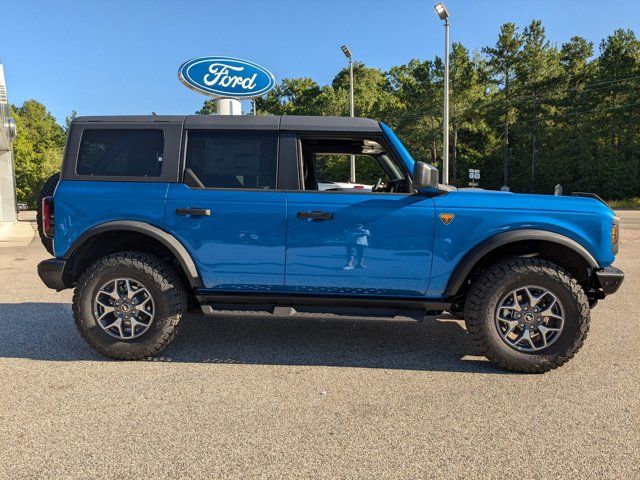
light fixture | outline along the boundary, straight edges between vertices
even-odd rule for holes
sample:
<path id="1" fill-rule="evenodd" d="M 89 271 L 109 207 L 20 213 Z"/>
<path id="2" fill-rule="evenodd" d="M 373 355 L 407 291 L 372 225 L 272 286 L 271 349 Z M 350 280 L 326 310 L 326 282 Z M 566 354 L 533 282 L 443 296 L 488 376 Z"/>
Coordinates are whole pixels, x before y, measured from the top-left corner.
<path id="1" fill-rule="evenodd" d="M 353 61 L 351 52 L 346 45 L 342 45 L 341 49 L 348 60 L 349 64 L 349 95 L 350 113 L 350 117 L 354 117 L 354 82 Z M 350 183 L 356 183 L 356 174 L 355 155 L 350 155 Z"/>
<path id="2" fill-rule="evenodd" d="M 450 25 L 448 21 L 449 13 L 444 4 L 440 2 L 434 5 L 434 7 L 440 19 L 444 21 L 445 40 L 443 90 L 443 146 L 442 181 L 445 185 L 449 185 L 449 31 Z"/>
<path id="3" fill-rule="evenodd" d="M 447 19 L 449 15 L 448 11 L 445 6 L 442 2 L 438 2 L 434 7 L 438 15 L 441 20 L 445 20 Z"/>

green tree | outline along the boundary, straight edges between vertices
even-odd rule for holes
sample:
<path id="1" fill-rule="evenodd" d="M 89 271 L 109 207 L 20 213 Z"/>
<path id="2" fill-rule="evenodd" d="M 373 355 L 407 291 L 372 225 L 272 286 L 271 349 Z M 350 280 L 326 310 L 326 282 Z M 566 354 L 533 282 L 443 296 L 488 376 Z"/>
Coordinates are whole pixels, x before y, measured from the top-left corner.
<path id="1" fill-rule="evenodd" d="M 198 115 L 212 115 L 217 113 L 217 107 L 216 100 L 214 99 L 209 99 L 204 102 L 202 108 L 195 112 Z"/>
<path id="2" fill-rule="evenodd" d="M 340 115 L 340 110 L 335 92 L 332 87 L 328 86 L 321 87 L 314 81 L 309 78 L 288 79 L 284 78 L 267 96 L 257 99 L 258 114 L 285 115 Z"/>
<path id="3" fill-rule="evenodd" d="M 354 73 L 354 110 L 357 117 L 384 118 L 391 112 L 396 111 L 399 106 L 398 99 L 394 96 L 389 79 L 381 69 L 366 67 L 362 62 L 355 62 L 353 67 Z M 349 86 L 350 82 L 349 69 L 345 68 L 338 73 L 331 84 L 336 94 L 336 98 L 342 110 L 342 115 L 349 115 Z"/>
<path id="4" fill-rule="evenodd" d="M 435 67 L 435 62 L 429 60 L 423 61 L 412 59 L 406 64 L 391 68 L 387 75 L 394 95 L 399 101 L 395 111 L 390 111 L 388 117 L 384 119 L 396 132 L 416 158 L 427 161 L 438 166 L 440 162 L 442 127 L 441 117 L 442 113 L 442 85 L 438 83 L 439 70 Z"/>
<path id="5" fill-rule="evenodd" d="M 479 57 L 472 58 L 468 50 L 461 43 L 453 43 L 450 70 L 450 116 L 451 174 L 452 184 L 458 185 L 458 167 L 459 153 L 465 158 L 465 167 L 478 166 L 478 163 L 485 154 L 485 146 L 490 143 L 487 137 L 491 134 L 479 111 L 486 96 L 486 86 L 482 82 L 484 74 L 485 64 Z"/>
<path id="6" fill-rule="evenodd" d="M 499 91 L 496 95 L 499 101 L 497 111 L 501 112 L 500 123 L 504 125 L 503 136 L 503 171 L 504 183 L 509 184 L 509 177 L 508 173 L 510 153 L 509 125 L 515 122 L 517 113 L 512 102 L 513 90 L 512 85 L 516 80 L 516 76 L 521 58 L 521 50 L 523 43 L 522 35 L 518 32 L 515 23 L 506 23 L 501 27 L 495 47 L 487 47 L 482 50 L 489 57 L 487 62 L 492 82 L 498 87 Z"/>
<path id="7" fill-rule="evenodd" d="M 43 182 L 51 175 L 60 169 L 65 141 L 65 131 L 56 121 L 52 114 L 48 112 L 44 105 L 34 100 L 27 100 L 21 107 L 11 106 L 11 116 L 15 119 L 18 134 L 13 147 L 17 195 L 18 201 L 26 203 L 31 207 L 35 207 L 38 195 Z"/>
<path id="8" fill-rule="evenodd" d="M 466 167 L 481 168 L 483 187 L 495 188 L 507 183 L 513 191 L 552 192 L 554 184 L 561 183 L 567 191 L 591 191 L 608 198 L 640 196 L 640 43 L 631 30 L 617 30 L 600 43 L 599 55 L 594 56 L 593 44 L 580 37 L 573 36 L 559 48 L 548 41 L 542 21 L 534 20 L 520 31 L 513 22 L 502 25 L 494 45 L 472 53 L 459 43 L 453 44 L 450 77 L 450 154 L 453 183 L 462 183 L 461 173 Z M 385 71 L 355 63 L 355 115 L 381 120 L 392 127 L 415 157 L 440 167 L 442 147 L 442 97 L 444 69 L 442 58 L 414 59 Z M 339 71 L 330 84 L 322 86 L 310 78 L 290 78 L 282 80 L 268 95 L 257 100 L 259 114 L 288 115 L 349 115 L 349 72 L 346 68 Z M 344 162 L 328 162 L 327 173 L 344 174 Z M 214 102 L 206 102 L 199 113 L 215 113 Z"/>
<path id="9" fill-rule="evenodd" d="M 67 116 L 65 120 L 65 126 L 64 128 L 65 132 L 68 132 L 72 122 L 77 118 L 77 113 L 74 109 L 71 114 L 72 115 Z"/>

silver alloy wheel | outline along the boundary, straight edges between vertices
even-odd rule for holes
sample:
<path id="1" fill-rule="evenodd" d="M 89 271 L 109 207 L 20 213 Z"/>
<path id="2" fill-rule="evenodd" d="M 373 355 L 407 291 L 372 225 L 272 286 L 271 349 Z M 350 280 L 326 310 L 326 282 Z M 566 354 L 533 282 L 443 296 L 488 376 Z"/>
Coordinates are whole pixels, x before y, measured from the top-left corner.
<path id="1" fill-rule="evenodd" d="M 112 336 L 121 340 L 129 340 L 137 338 L 146 332 L 153 322 L 155 311 L 154 301 L 149 291 L 141 282 L 128 278 L 118 278 L 108 282 L 101 287 L 95 297 L 93 307 L 93 311 L 96 321 L 105 332 Z"/>
<path id="2" fill-rule="evenodd" d="M 529 285 L 513 290 L 503 297 L 496 310 L 495 317 L 495 325 L 503 341 L 511 347 L 519 351 L 528 352 L 538 351 L 546 348 L 552 344 L 560 337 L 565 321 L 564 314 L 565 310 L 556 295 L 544 287 Z"/>

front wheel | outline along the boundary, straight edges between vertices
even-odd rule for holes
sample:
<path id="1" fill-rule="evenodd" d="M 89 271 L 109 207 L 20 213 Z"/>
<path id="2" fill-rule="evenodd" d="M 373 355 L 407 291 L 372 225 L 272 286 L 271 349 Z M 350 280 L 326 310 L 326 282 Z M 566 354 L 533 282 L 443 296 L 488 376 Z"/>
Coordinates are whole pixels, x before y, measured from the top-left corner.
<path id="1" fill-rule="evenodd" d="M 479 276 L 471 287 L 465 305 L 465 320 L 468 331 L 482 354 L 501 367 L 513 371 L 532 373 L 542 373 L 561 366 L 574 356 L 583 344 L 589 329 L 590 313 L 589 302 L 581 286 L 565 270 L 550 262 L 535 258 L 513 258 L 496 264 Z"/>
<path id="2" fill-rule="evenodd" d="M 102 354 L 115 359 L 132 360 L 145 358 L 154 355 L 164 349 L 173 339 L 186 306 L 187 297 L 181 280 L 173 269 L 158 257 L 140 252 L 121 252 L 99 259 L 84 272 L 79 281 L 73 296 L 73 312 L 76 325 L 82 336 L 92 348 Z"/>

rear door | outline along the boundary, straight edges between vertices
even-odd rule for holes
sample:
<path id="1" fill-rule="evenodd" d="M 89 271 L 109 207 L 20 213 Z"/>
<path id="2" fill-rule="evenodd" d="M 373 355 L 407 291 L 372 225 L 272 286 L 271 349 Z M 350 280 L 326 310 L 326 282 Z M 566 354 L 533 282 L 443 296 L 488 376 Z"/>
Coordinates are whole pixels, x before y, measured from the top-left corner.
<path id="1" fill-rule="evenodd" d="M 255 291 L 262 292 L 282 290 L 284 283 L 285 253 L 285 194 L 277 189 L 277 165 L 278 135 L 276 131 L 251 131 L 206 130 L 201 128 L 186 131 L 185 171 L 182 183 L 170 184 L 166 204 L 166 229 L 182 242 L 189 251 L 197 266 L 206 289 L 229 292 Z"/>

